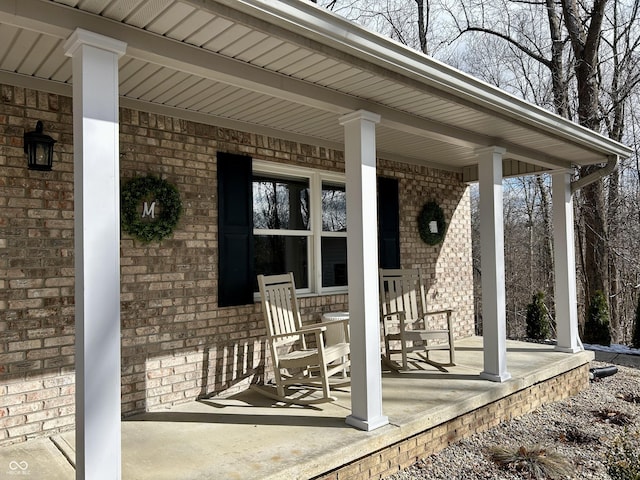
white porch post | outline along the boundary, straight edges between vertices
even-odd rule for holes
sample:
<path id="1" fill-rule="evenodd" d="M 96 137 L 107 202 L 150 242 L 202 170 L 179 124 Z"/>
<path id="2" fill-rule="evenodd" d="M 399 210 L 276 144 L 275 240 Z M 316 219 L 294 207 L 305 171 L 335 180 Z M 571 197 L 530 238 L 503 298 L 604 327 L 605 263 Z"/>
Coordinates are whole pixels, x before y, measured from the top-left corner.
<path id="1" fill-rule="evenodd" d="M 379 115 L 364 111 L 357 111 L 340 117 L 340 124 L 344 126 L 348 232 L 347 239 L 348 263 L 348 283 L 351 338 L 351 392 L 352 414 L 345 419 L 347 423 L 360 429 L 369 431 L 388 424 L 388 418 L 382 414 L 382 379 L 381 368 L 378 269 L 376 186 L 376 159 L 375 126 L 380 120 Z"/>
<path id="2" fill-rule="evenodd" d="M 118 58 L 125 53 L 126 43 L 77 28 L 64 45 L 66 55 L 72 57 L 73 87 L 75 242 L 76 402 L 76 479 L 115 480 L 121 478 L 120 309 L 119 152 L 118 93 Z"/>
<path id="3" fill-rule="evenodd" d="M 506 304 L 504 258 L 503 192 L 502 185 L 502 157 L 506 150 L 497 146 L 477 151 L 479 158 L 479 186 L 480 240 L 481 246 L 483 334 L 484 368 L 481 377 L 492 381 L 501 382 L 511 378 L 506 365 Z"/>
<path id="4" fill-rule="evenodd" d="M 575 244 L 573 217 L 573 203 L 571 191 L 571 174 L 566 172 L 552 174 L 553 229 L 555 278 L 555 306 L 557 326 L 557 343 L 556 350 L 572 353 L 582 350 L 578 335 L 577 297 L 576 289 Z"/>

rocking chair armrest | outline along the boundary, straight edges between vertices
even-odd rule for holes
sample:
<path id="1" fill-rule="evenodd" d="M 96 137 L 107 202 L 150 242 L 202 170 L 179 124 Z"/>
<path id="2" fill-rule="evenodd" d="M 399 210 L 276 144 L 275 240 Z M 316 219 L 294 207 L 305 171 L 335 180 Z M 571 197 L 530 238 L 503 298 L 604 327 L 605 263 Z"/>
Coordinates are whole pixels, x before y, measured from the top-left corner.
<path id="1" fill-rule="evenodd" d="M 290 333 L 285 333 L 270 335 L 269 338 L 273 339 L 277 339 L 290 337 L 294 337 L 312 333 L 321 332 L 327 329 L 323 327 L 304 327 L 300 329 Z"/>
<path id="2" fill-rule="evenodd" d="M 441 314 L 445 314 L 449 315 L 454 311 L 451 309 L 443 309 L 445 310 L 431 311 L 424 313 L 424 317 Z"/>
<path id="3" fill-rule="evenodd" d="M 304 326 L 296 331 L 296 334 L 312 334 L 320 332 L 326 332 L 327 329 L 323 321 L 323 324 L 321 325 L 308 326 Z"/>
<path id="4" fill-rule="evenodd" d="M 343 319 L 325 320 L 323 319 L 321 324 L 319 325 L 326 326 L 330 326 L 338 324 L 347 324 L 348 326 L 349 319 Z"/>

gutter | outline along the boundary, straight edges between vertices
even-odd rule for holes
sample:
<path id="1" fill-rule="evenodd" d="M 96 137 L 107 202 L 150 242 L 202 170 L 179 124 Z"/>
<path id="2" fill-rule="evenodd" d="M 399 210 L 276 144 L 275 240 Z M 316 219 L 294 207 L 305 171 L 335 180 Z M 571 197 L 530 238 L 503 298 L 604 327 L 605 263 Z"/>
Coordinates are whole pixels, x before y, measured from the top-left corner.
<path id="1" fill-rule="evenodd" d="M 618 155 L 609 155 L 608 158 L 607 164 L 603 167 L 595 171 L 584 177 L 578 179 L 578 180 L 571 182 L 571 194 L 573 194 L 582 188 L 597 181 L 606 176 L 610 175 L 615 169 L 617 165 Z"/>

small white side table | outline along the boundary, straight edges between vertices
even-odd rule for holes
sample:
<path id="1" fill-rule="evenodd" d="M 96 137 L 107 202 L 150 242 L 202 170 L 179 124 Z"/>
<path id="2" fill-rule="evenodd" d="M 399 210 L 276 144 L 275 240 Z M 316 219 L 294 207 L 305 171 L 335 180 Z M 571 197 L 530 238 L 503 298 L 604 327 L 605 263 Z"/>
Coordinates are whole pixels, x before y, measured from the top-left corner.
<path id="1" fill-rule="evenodd" d="M 346 342 L 345 333 L 343 324 L 337 324 L 327 325 L 327 329 L 325 335 L 326 346 L 337 345 L 335 344 Z M 336 312 L 327 312 L 322 315 L 322 321 L 329 322 L 327 321 L 345 320 L 349 320 L 349 312 L 343 311 Z M 346 378 L 347 374 L 347 367 L 344 367 L 341 375 Z M 343 362 L 347 360 L 346 358 L 342 358 Z"/>
<path id="2" fill-rule="evenodd" d="M 339 324 L 335 324 L 327 326 L 326 335 L 325 337 L 327 345 L 336 345 L 334 344 L 345 342 L 345 338 L 343 326 Z M 322 321 L 349 320 L 349 312 L 343 311 L 336 312 L 327 312 L 322 315 Z"/>

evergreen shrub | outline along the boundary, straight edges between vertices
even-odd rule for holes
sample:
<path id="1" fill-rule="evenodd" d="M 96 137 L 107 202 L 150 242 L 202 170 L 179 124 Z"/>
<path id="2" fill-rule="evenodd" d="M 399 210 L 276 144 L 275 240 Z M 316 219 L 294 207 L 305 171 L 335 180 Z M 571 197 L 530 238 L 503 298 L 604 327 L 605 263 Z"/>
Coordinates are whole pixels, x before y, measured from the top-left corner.
<path id="1" fill-rule="evenodd" d="M 544 303 L 544 292 L 538 292 L 533 295 L 531 303 L 527 305 L 526 322 L 526 329 L 527 337 L 536 340 L 545 340 L 549 338 L 550 334 L 550 322 L 546 307 Z"/>
<path id="2" fill-rule="evenodd" d="M 610 324 L 609 320 L 608 305 L 606 297 L 602 291 L 597 291 L 590 301 L 585 324 L 584 335 L 584 343 L 608 346 L 611 344 L 611 337 L 609 329 Z"/>

